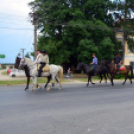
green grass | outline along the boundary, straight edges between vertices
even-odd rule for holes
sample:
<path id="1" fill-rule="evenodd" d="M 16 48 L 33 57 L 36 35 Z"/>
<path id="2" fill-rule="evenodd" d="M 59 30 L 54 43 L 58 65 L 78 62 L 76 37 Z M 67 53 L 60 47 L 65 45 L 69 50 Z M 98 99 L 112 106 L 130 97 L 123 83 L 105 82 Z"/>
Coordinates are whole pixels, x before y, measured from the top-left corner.
<path id="1" fill-rule="evenodd" d="M 5 71 L 0 74 L 4 75 L 7 75 L 7 71 Z"/>
<path id="2" fill-rule="evenodd" d="M 27 80 L 5 80 L 7 81 L 2 80 L 1 82 L 0 80 L 0 85 L 13 85 L 22 84 L 26 84 Z M 38 78 L 38 83 L 46 83 L 47 80 L 45 79 L 40 78 L 39 80 Z M 30 84 L 32 84 L 32 80 L 30 78 Z"/>
<path id="3" fill-rule="evenodd" d="M 27 82 L 27 80 L 5 80 L 7 81 L 2 80 L 1 82 L 0 80 L 0 85 L 13 85 L 26 84 Z M 47 81 L 47 79 L 45 78 L 38 78 L 37 84 L 38 83 L 46 83 Z M 63 80 L 63 82 L 69 82 L 69 80 Z M 32 79 L 30 79 L 30 84 L 32 84 Z"/>

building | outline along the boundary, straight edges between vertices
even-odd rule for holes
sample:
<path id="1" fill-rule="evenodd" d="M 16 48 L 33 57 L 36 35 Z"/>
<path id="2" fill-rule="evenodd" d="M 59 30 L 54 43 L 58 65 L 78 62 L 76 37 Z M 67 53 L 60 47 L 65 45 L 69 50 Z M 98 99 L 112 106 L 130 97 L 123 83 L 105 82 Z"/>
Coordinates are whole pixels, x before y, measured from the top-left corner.
<path id="1" fill-rule="evenodd" d="M 134 53 L 133 53 L 128 49 L 128 45 L 126 40 L 124 43 L 124 39 L 123 35 L 124 37 L 124 33 L 122 29 L 121 29 L 117 31 L 116 32 L 116 37 L 118 41 L 122 42 L 122 44 L 123 46 L 125 42 L 125 52 L 124 61 L 124 65 L 132 65 L 134 70 Z M 133 38 L 134 40 L 134 37 L 130 36 L 129 37 L 129 38 Z"/>

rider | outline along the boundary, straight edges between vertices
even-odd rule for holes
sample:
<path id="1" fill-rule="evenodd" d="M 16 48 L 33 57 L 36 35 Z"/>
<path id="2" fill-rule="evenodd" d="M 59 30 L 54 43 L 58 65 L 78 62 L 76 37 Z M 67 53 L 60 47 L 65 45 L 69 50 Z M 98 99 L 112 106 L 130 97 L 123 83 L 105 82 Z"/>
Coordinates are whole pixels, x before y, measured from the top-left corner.
<path id="1" fill-rule="evenodd" d="M 118 52 L 114 58 L 113 57 L 112 63 L 118 64 L 117 65 L 117 74 L 119 74 L 120 67 L 122 63 L 122 58 L 119 54 Z"/>
<path id="2" fill-rule="evenodd" d="M 93 65 L 93 69 L 95 76 L 96 74 L 96 70 L 98 63 L 98 59 L 95 54 L 94 52 L 92 56 L 93 57 L 92 62 L 93 63 L 89 63 Z"/>
<path id="3" fill-rule="evenodd" d="M 39 54 L 42 52 L 39 50 L 37 50 L 37 56 L 35 61 L 33 62 L 36 63 L 40 63 L 41 59 L 40 58 L 38 59 Z M 38 60 L 37 62 L 37 58 Z"/>
<path id="4" fill-rule="evenodd" d="M 37 62 L 40 57 L 40 63 L 41 65 L 38 72 L 38 77 L 41 77 L 42 69 L 46 64 L 49 64 L 49 58 L 45 50 L 43 52 L 42 50 L 42 54 L 41 52 L 38 56 Z"/>

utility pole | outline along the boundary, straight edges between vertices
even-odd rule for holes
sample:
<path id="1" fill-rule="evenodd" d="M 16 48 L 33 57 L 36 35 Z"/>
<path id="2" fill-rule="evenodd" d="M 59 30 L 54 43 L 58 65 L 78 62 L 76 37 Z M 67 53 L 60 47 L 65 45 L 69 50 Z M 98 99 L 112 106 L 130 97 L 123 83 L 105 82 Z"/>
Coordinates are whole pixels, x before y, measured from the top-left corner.
<path id="1" fill-rule="evenodd" d="M 34 26 L 34 61 L 36 59 L 37 55 L 37 13 L 33 12 L 29 13 L 29 15 L 30 16 L 32 20 L 31 20 Z"/>
<path id="2" fill-rule="evenodd" d="M 20 49 L 23 51 L 21 51 L 23 55 L 23 59 L 24 57 L 24 50 L 26 49 Z"/>

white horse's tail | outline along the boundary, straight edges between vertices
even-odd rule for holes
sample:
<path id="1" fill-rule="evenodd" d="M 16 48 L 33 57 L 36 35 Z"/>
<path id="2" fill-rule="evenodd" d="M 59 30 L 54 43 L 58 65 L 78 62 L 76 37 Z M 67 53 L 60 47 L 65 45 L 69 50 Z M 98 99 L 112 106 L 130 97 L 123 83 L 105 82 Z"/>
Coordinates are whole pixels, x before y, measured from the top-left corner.
<path id="1" fill-rule="evenodd" d="M 59 77 L 61 82 L 63 82 L 63 70 L 62 66 L 60 66 L 58 65 L 59 70 L 58 74 L 58 78 Z"/>

